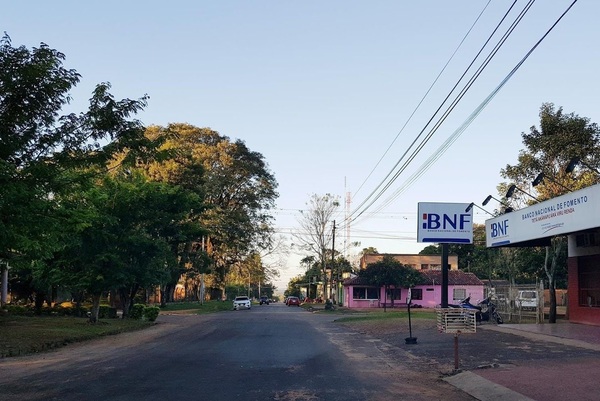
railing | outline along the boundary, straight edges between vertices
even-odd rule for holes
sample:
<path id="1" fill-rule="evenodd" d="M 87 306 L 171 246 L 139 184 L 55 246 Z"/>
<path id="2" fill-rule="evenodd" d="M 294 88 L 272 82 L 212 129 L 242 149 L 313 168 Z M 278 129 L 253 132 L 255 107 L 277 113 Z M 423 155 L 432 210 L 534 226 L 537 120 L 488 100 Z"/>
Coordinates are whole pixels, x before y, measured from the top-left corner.
<path id="1" fill-rule="evenodd" d="M 437 325 L 438 331 L 445 333 L 452 333 L 456 334 L 463 333 L 476 333 L 476 314 L 477 310 L 462 308 L 436 308 L 437 320 Z"/>

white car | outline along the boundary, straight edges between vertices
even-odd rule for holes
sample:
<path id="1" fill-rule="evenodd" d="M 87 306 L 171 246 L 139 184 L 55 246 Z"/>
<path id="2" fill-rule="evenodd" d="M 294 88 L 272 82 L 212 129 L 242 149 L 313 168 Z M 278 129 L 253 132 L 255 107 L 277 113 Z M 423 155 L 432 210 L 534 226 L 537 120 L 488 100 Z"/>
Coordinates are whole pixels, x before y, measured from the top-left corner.
<path id="1" fill-rule="evenodd" d="M 248 296 L 239 296 L 234 299 L 233 304 L 233 310 L 246 309 L 251 309 L 251 302 Z"/>

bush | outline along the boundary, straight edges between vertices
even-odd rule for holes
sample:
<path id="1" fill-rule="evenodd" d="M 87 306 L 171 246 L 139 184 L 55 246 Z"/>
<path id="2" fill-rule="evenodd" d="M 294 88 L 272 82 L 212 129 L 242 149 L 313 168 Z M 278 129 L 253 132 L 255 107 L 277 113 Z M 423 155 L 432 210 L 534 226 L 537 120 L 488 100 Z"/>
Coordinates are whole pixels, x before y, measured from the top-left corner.
<path id="1" fill-rule="evenodd" d="M 6 305 L 5 308 L 7 311 L 9 315 L 18 316 L 29 316 L 33 314 L 31 310 L 25 306 L 19 305 Z"/>
<path id="2" fill-rule="evenodd" d="M 99 310 L 99 318 L 117 318 L 117 309 L 109 306 L 107 305 L 100 305 Z"/>
<path id="3" fill-rule="evenodd" d="M 130 318 L 139 320 L 143 318 L 144 314 L 145 305 L 141 304 L 137 303 L 139 304 L 134 304 L 129 314 Z"/>
<path id="4" fill-rule="evenodd" d="M 144 309 L 143 314 L 145 319 L 151 322 L 154 322 L 157 318 L 159 314 L 160 308 L 156 306 L 149 306 Z"/>

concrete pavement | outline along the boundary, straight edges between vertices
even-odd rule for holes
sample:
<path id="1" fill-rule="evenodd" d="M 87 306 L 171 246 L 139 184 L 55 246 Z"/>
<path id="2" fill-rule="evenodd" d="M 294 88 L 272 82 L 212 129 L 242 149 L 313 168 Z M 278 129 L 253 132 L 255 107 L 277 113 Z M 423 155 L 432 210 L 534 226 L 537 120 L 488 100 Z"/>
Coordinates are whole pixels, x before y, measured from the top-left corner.
<path id="1" fill-rule="evenodd" d="M 522 357 L 499 358 L 499 363 L 465 371 L 446 377 L 444 380 L 481 401 L 518 400 L 563 401 L 567 399 L 596 401 L 600 400 L 600 327 L 563 322 L 553 324 L 525 324 L 483 325 L 477 331 L 486 331 L 518 336 L 522 340 L 510 341 L 505 337 L 493 346 L 502 346 L 514 355 L 515 350 Z M 546 342 L 545 355 L 537 354 L 531 350 Z"/>

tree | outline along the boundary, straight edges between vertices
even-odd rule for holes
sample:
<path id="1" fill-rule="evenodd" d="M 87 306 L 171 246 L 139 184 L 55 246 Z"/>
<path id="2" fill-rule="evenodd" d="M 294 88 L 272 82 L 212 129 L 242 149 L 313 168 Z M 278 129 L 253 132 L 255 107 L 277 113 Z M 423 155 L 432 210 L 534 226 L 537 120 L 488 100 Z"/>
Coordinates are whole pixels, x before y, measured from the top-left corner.
<path id="1" fill-rule="evenodd" d="M 106 161 L 111 159 L 114 154 L 124 148 L 130 149 L 131 158 L 143 159 L 146 152 L 152 150 L 153 143 L 144 137 L 142 124 L 131 117 L 145 107 L 148 98 L 115 100 L 109 92 L 110 83 L 98 84 L 92 95 L 89 108 L 85 113 L 60 115 L 61 110 L 70 100 L 69 91 L 81 80 L 78 72 L 63 67 L 64 55 L 42 43 L 39 48 L 13 47 L 10 39 L 6 34 L 0 41 L 0 181 L 2 188 L 0 195 L 0 259 L 11 262 L 13 276 L 23 269 L 31 272 L 32 282 L 39 296 L 47 290 L 48 277 L 40 267 L 64 246 L 64 223 L 67 218 L 66 211 L 57 201 L 61 194 L 71 192 L 73 188 L 90 181 L 90 174 L 102 173 Z"/>
<path id="2" fill-rule="evenodd" d="M 385 290 L 386 295 L 389 291 L 390 287 L 399 287 L 410 288 L 423 282 L 423 277 L 420 272 L 409 266 L 404 265 L 395 259 L 390 255 L 385 255 L 381 260 L 367 265 L 366 268 L 359 272 L 359 276 L 365 278 L 369 284 L 379 287 L 383 286 Z M 386 312 L 385 303 L 384 299 L 384 310 Z"/>
<path id="3" fill-rule="evenodd" d="M 522 133 L 523 143 L 526 147 L 519 152 L 518 161 L 516 165 L 508 165 L 501 171 L 501 175 L 519 185 L 527 185 L 540 177 L 540 173 L 549 178 L 535 183 L 536 198 L 542 201 L 553 198 L 568 192 L 568 188 L 579 189 L 589 185 L 592 180 L 589 173 L 578 172 L 573 176 L 566 173 L 565 167 L 573 157 L 588 161 L 590 166 L 597 167 L 600 162 L 600 129 L 587 118 L 581 117 L 573 113 L 565 114 L 561 108 L 556 109 L 552 103 L 544 103 L 540 109 L 540 128 L 531 126 L 529 133 Z M 556 323 L 556 276 L 558 272 L 566 270 L 566 261 L 563 250 L 566 246 L 566 236 L 556 236 L 551 239 L 552 245 L 545 248 L 546 255 L 544 269 L 547 278 L 550 295 L 550 310 L 549 323 Z M 535 201 L 528 200 L 530 204 Z"/>
<path id="4" fill-rule="evenodd" d="M 308 209 L 301 211 L 301 217 L 299 221 L 300 227 L 299 233 L 294 235 L 301 247 L 312 251 L 320 263 L 321 275 L 323 280 L 324 298 L 328 300 L 331 294 L 327 294 L 328 282 L 328 268 L 331 267 L 327 262 L 331 259 L 335 223 L 333 217 L 340 205 L 338 197 L 328 194 L 321 196 L 313 194 L 307 203 Z"/>
<path id="5" fill-rule="evenodd" d="M 261 253 L 274 247 L 271 210 L 278 195 L 276 191 L 277 183 L 261 154 L 250 150 L 243 141 L 232 141 L 227 137 L 207 128 L 200 128 L 187 124 L 171 124 L 166 127 L 152 126 L 147 129 L 146 136 L 152 141 L 161 138 L 164 143 L 161 148 L 168 156 L 163 160 L 158 160 L 142 166 L 152 180 L 167 182 L 183 186 L 203 194 L 205 209 L 197 211 L 193 217 L 207 229 L 206 236 L 193 240 L 202 244 L 212 262 L 211 272 L 212 278 L 212 285 L 224 290 L 226 277 L 231 269 L 248 259 L 249 255 L 256 252 Z M 170 284 L 170 292 L 173 291 L 179 277 L 175 277 Z M 190 248 L 193 244 L 187 243 L 185 247 Z"/>

